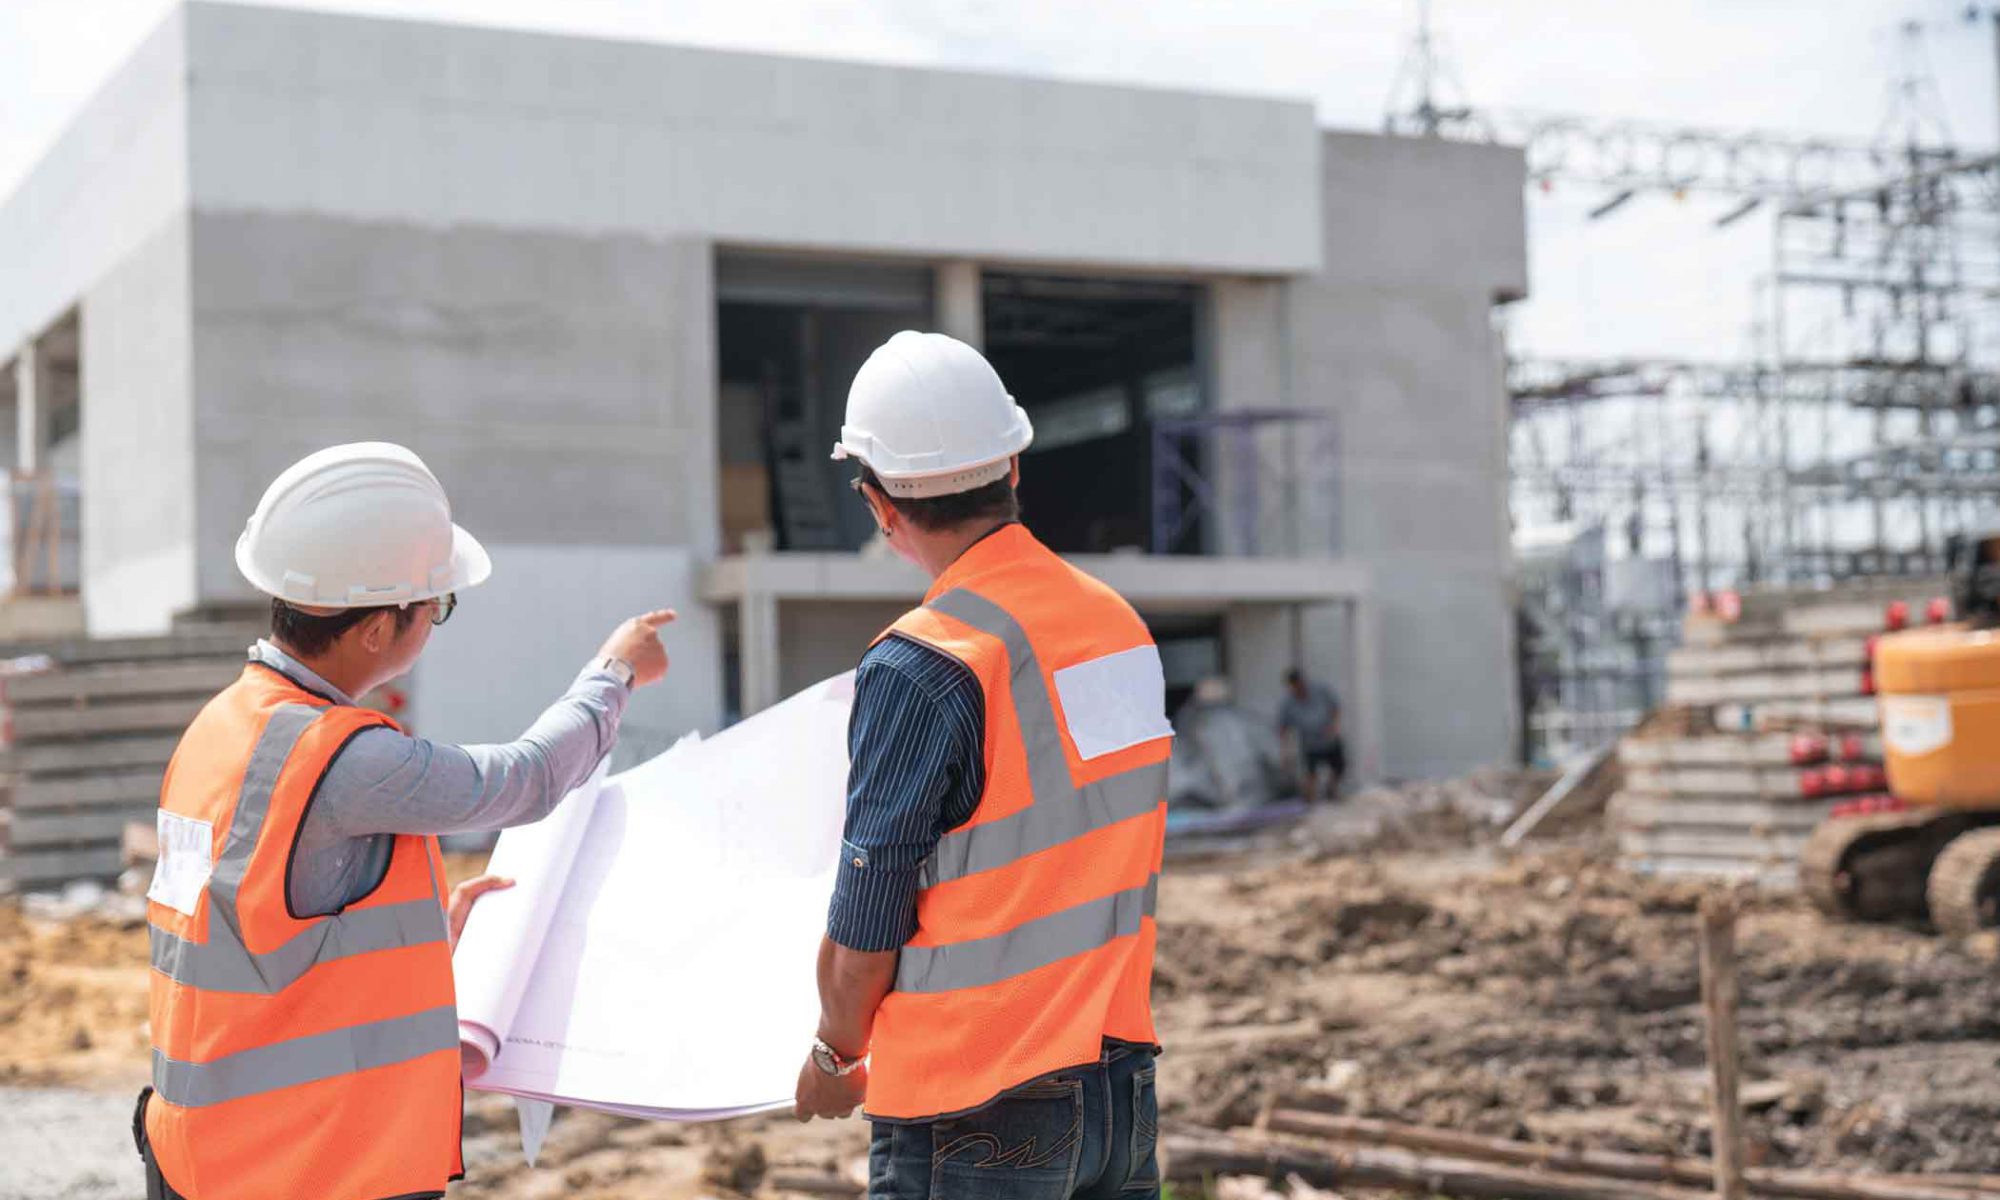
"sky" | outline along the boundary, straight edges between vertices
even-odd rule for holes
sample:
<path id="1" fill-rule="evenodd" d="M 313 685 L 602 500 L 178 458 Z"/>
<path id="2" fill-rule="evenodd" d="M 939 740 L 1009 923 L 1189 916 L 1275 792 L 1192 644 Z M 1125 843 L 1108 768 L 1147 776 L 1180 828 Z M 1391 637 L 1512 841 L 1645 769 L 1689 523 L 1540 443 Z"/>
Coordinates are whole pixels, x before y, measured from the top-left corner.
<path id="1" fill-rule="evenodd" d="M 1413 0 L 595 0 L 323 0 L 324 9 L 894 63 L 1307 98 L 1329 127 L 1379 128 L 1416 21 Z M 1680 0 L 1656 5 L 1617 0 L 1434 0 L 1434 22 L 1444 55 L 1472 106 L 1870 140 L 1882 129 L 1907 43 L 1899 26 L 1916 20 L 1953 142 L 1971 149 L 1993 148 L 2000 125 L 1991 24 L 1965 22 L 1966 0 Z M 1667 356 L 1726 360 L 1748 354 L 1754 279 L 1769 263 L 1769 221 L 1760 215 L 1718 232 L 1711 226 L 1724 201 L 1642 196 L 1599 222 L 1583 215 L 1607 197 L 1602 190 L 1564 185 L 1528 193 L 1532 296 L 1505 316 L 1516 352 L 1555 356 Z M 0 0 L 0 196 L 11 191 L 88 97 L 171 8 L 171 0 Z"/>

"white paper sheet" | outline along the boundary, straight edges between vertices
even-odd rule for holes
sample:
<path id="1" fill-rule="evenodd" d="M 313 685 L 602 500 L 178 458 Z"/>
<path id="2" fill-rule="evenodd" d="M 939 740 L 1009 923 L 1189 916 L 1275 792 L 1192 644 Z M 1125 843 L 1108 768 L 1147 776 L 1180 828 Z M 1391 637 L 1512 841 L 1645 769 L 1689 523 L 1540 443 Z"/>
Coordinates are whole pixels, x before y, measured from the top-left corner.
<path id="1" fill-rule="evenodd" d="M 459 946 L 457 966 L 469 1087 L 641 1116 L 701 1121 L 789 1105 L 803 1051 L 819 1016 L 814 967 L 838 858 L 847 768 L 845 737 L 853 680 L 844 676 L 813 687 L 707 741 L 684 740 L 664 755 L 607 781 L 572 814 L 568 800 L 548 822 L 503 834 L 494 856 L 561 885 L 528 894 L 526 886 L 482 898 Z M 542 927 L 512 911 L 483 923 L 485 905 L 511 896 L 542 908 Z M 566 814 L 583 826 L 571 844 L 566 829 L 547 828 Z M 567 872 L 554 863 L 569 844 Z"/>

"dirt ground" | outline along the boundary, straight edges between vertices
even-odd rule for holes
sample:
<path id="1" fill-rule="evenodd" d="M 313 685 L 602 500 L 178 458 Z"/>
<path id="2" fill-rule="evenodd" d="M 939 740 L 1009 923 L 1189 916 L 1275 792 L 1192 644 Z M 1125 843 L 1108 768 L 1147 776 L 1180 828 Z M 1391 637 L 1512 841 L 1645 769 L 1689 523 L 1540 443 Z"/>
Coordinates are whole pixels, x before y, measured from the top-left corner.
<path id="1" fill-rule="evenodd" d="M 1492 839 L 1453 808 L 1386 828 L 1358 806 L 1246 851 L 1171 864 L 1162 886 L 1157 1004 L 1166 1054 L 1159 1069 L 1167 1122 L 1226 1126 L 1248 1122 L 1272 1090 L 1309 1082 L 1338 1090 L 1351 1112 L 1481 1132 L 1636 1151 L 1705 1153 L 1707 1141 L 1694 920 L 1701 886 L 1637 880 L 1609 865 L 1602 850 L 1574 843 L 1504 859 L 1480 845 Z M 1747 894 L 1741 932 L 1744 1054 L 1760 1100 L 1751 1118 L 1754 1161 L 1881 1171 L 2000 1171 L 2000 947 L 1991 939 L 1951 946 L 1915 929 L 1827 925 L 1794 896 Z M 71 1148 L 53 1157 L 75 1167 L 69 1183 L 30 1182 L 0 1154 L 0 1196 L 133 1196 L 137 1170 L 97 1126 L 123 1123 L 146 1072 L 144 929 L 132 916 L 35 917 L 0 901 L 0 1080 L 14 1132 Z M 772 1194 L 770 1179 L 787 1171 L 853 1171 L 866 1147 L 858 1121 L 800 1127 L 782 1118 L 707 1127 L 660 1126 L 571 1111 L 559 1115 L 537 1169 L 521 1163 L 511 1102 L 475 1094 L 466 1117 L 471 1178 L 452 1194 L 501 1200 L 564 1196 L 602 1200 Z"/>

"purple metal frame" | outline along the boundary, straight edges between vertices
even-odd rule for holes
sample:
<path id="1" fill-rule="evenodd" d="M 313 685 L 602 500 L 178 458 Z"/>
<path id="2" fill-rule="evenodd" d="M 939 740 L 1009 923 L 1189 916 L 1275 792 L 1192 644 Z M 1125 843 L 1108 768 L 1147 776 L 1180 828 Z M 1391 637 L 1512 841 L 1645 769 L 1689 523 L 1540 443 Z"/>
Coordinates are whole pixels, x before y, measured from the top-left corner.
<path id="1" fill-rule="evenodd" d="M 1265 474 L 1255 436 L 1261 430 L 1282 425 L 1318 426 L 1329 443 L 1335 427 L 1332 414 L 1291 409 L 1265 408 L 1212 413 L 1193 417 L 1155 419 L 1152 424 L 1152 553 L 1171 554 L 1203 515 L 1214 515 L 1234 526 L 1243 553 L 1258 554 Z M 1222 460 L 1228 464 L 1229 494 L 1226 501 L 1217 485 L 1204 475 L 1196 453 L 1204 442 L 1215 445 Z M 1327 454 L 1326 470 L 1332 471 L 1334 458 Z"/>

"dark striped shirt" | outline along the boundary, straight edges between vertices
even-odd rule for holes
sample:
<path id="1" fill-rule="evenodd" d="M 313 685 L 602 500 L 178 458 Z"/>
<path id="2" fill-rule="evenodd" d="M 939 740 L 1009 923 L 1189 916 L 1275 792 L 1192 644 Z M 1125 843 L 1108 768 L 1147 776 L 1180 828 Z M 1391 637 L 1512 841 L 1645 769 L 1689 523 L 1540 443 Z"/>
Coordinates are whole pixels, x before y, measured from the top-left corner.
<path id="1" fill-rule="evenodd" d="M 851 766 L 842 858 L 829 914 L 828 935 L 853 951 L 899 950 L 917 930 L 916 905 L 920 869 L 945 832 L 971 819 L 983 789 L 984 694 L 970 669 L 950 655 L 894 635 L 867 651 L 857 670 L 849 734 Z"/>

